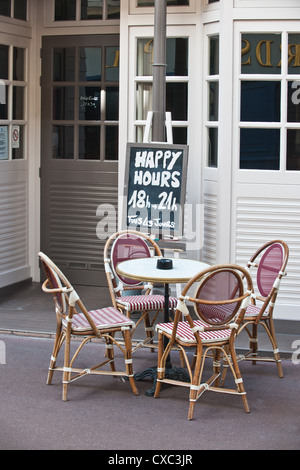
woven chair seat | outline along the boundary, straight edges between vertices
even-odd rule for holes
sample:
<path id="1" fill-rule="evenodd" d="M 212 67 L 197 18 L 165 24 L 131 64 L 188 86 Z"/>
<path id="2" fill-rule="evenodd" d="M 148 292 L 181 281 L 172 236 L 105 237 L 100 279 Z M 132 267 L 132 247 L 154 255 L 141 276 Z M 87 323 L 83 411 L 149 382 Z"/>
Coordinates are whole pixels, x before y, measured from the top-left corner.
<path id="1" fill-rule="evenodd" d="M 203 343 L 205 344 L 210 342 L 223 341 L 229 339 L 231 332 L 230 328 L 223 330 L 219 330 L 202 332 L 198 332 Z M 178 323 L 176 338 L 181 341 L 188 343 L 196 343 L 196 338 L 187 321 L 183 321 Z M 173 327 L 173 323 L 162 323 L 157 325 L 156 328 L 157 331 L 162 331 L 170 335 L 172 334 Z M 193 324 L 197 327 L 208 327 L 210 326 L 200 320 L 196 320 Z"/>
<path id="2" fill-rule="evenodd" d="M 165 304 L 163 295 L 133 295 L 131 296 L 125 296 L 116 299 L 118 304 L 123 305 L 127 310 L 131 311 L 148 310 L 163 309 Z M 170 296 L 169 301 L 170 308 L 176 308 L 178 299 Z"/>
<path id="3" fill-rule="evenodd" d="M 122 327 L 125 326 L 133 326 L 134 322 L 132 321 L 117 309 L 112 307 L 105 308 L 94 310 L 88 312 L 90 316 L 95 324 L 97 328 L 101 329 Z M 81 332 L 86 331 L 90 331 L 91 327 L 88 321 L 83 313 L 78 313 L 73 315 L 72 330 L 80 331 Z M 67 320 L 63 319 L 62 323 L 65 328 L 67 327 Z"/>
<path id="4" fill-rule="evenodd" d="M 244 320 L 247 320 L 247 318 L 257 317 L 261 311 L 261 308 L 255 305 L 251 305 L 251 303 L 247 308 L 246 312 L 245 313 Z M 268 317 L 268 311 L 265 311 L 262 317 L 262 318 L 267 317 Z"/>

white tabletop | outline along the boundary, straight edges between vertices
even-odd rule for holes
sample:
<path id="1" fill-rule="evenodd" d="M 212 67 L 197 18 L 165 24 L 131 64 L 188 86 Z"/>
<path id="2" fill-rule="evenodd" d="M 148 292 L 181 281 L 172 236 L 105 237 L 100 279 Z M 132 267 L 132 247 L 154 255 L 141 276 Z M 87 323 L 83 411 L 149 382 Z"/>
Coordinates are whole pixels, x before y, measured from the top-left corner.
<path id="1" fill-rule="evenodd" d="M 189 259 L 180 258 L 172 259 L 174 268 L 166 270 L 156 268 L 158 257 L 153 257 L 151 258 L 142 258 L 129 260 L 119 263 L 117 267 L 117 272 L 122 276 L 142 281 L 169 283 L 182 283 L 187 282 L 195 275 L 209 267 L 209 265 L 205 263 Z"/>

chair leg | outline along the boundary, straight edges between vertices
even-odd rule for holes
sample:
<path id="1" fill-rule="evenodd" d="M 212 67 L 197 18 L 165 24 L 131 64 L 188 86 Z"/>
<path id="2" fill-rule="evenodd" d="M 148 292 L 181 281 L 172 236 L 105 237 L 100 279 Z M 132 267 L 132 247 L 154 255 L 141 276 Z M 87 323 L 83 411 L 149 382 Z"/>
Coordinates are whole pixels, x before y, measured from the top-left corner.
<path id="1" fill-rule="evenodd" d="M 106 338 L 106 350 L 105 355 L 110 361 L 110 363 L 111 371 L 116 371 L 114 360 L 114 355 L 113 342 L 110 338 Z"/>
<path id="2" fill-rule="evenodd" d="M 158 357 L 157 378 L 156 386 L 155 390 L 154 397 L 157 398 L 159 397 L 161 386 L 162 385 L 160 381 L 164 378 L 164 374 L 165 362 L 164 365 L 162 361 L 163 353 L 163 335 L 159 332 L 158 339 Z"/>
<path id="3" fill-rule="evenodd" d="M 132 357 L 131 340 L 130 332 L 130 328 L 125 327 L 122 332 L 123 333 L 125 348 L 125 358 L 126 372 L 134 395 L 139 395 L 139 393 L 135 383 L 133 371 Z"/>
<path id="4" fill-rule="evenodd" d="M 58 337 L 56 337 L 50 362 L 46 384 L 49 385 L 52 383 L 52 380 L 54 372 L 56 365 L 57 357 L 64 341 L 65 337 L 65 335 L 63 331 Z"/>
<path id="5" fill-rule="evenodd" d="M 279 378 L 283 378 L 284 375 L 283 372 L 281 360 L 277 342 L 273 319 L 271 316 L 269 319 L 268 325 L 266 325 L 266 329 L 269 335 L 270 340 L 273 348 L 274 359 L 276 363 L 277 367 L 278 375 Z"/>
<path id="6" fill-rule="evenodd" d="M 241 394 L 244 406 L 245 412 L 247 413 L 251 412 L 249 407 L 245 389 L 240 371 L 237 360 L 235 351 L 234 346 L 231 346 L 230 349 L 232 364 L 234 372 L 234 376 L 238 392 Z"/>
<path id="7" fill-rule="evenodd" d="M 254 322 L 252 325 L 252 335 L 249 339 L 250 343 L 250 347 L 252 356 L 254 357 L 257 355 L 258 345 L 257 326 Z M 256 361 L 254 359 L 251 364 L 256 365 Z"/>
<path id="8" fill-rule="evenodd" d="M 147 343 L 152 344 L 153 342 L 153 329 L 151 326 L 149 312 L 142 312 L 142 314 L 144 318 L 144 324 L 146 335 Z M 155 348 L 151 348 L 151 352 L 155 352 Z"/>
<path id="9" fill-rule="evenodd" d="M 202 356 L 202 347 L 198 343 L 197 348 L 195 355 L 195 361 L 194 372 L 191 385 L 190 386 L 189 401 L 188 420 L 193 420 L 194 410 L 195 404 L 199 395 L 199 389 L 198 389 L 202 375 L 204 360 Z"/>
<path id="10" fill-rule="evenodd" d="M 71 342 L 69 329 L 69 325 L 68 324 L 68 329 L 66 334 L 65 345 L 64 364 L 63 379 L 63 388 L 62 399 L 63 401 L 67 401 L 67 395 L 68 383 L 70 379 L 71 374 L 69 369 L 70 365 L 70 342 Z"/>

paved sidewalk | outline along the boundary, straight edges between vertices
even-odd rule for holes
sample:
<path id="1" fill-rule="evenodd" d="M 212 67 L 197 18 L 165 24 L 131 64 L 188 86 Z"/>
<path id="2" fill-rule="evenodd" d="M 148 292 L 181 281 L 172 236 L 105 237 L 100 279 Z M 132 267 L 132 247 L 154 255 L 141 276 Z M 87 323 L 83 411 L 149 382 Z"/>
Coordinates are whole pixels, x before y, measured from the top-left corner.
<path id="1" fill-rule="evenodd" d="M 47 371 L 54 341 L 49 338 L 22 337 L 14 335 L 0 335 L 0 339 L 6 348 L 6 365 L 0 365 L 0 393 L 1 399 L 0 450 L 111 450 L 109 455 L 114 456 L 121 450 L 126 450 L 126 454 L 134 456 L 138 450 L 154 450 L 156 455 L 170 450 L 172 454 L 187 453 L 192 450 L 300 450 L 299 420 L 300 412 L 300 368 L 289 360 L 283 360 L 284 379 L 278 379 L 275 365 L 269 363 L 253 366 L 248 361 L 240 364 L 251 413 L 245 413 L 241 398 L 233 395 L 205 392 L 195 405 L 194 420 L 188 422 L 188 390 L 181 387 L 163 386 L 159 399 L 145 396 L 145 392 L 152 384 L 149 379 L 137 382 L 139 396 L 133 396 L 129 383 L 110 376 L 87 376 L 70 384 L 67 403 L 62 401 L 61 372 L 56 372 L 51 386 L 46 385 Z M 87 367 L 101 360 L 105 351 L 104 344 L 88 343 L 78 357 L 79 365 Z M 156 354 L 144 349 L 134 355 L 134 371 L 139 372 L 155 363 Z M 180 365 L 178 357 L 172 354 L 172 365 Z M 105 461 L 108 453 L 102 453 L 101 462 Z M 225 384 L 232 385 L 229 373 Z M 199 465 L 199 459 L 195 457 L 194 465 Z M 116 347 L 116 361 L 119 356 Z"/>
<path id="2" fill-rule="evenodd" d="M 5 346 L 6 364 L 0 364 L 0 394 L 1 398 L 0 449 L 23 450 L 63 449 L 76 450 L 99 449 L 112 451 L 111 455 L 115 456 L 118 450 L 130 450 L 132 455 L 139 450 L 172 450 L 176 451 L 234 449 L 280 449 L 295 450 L 300 448 L 299 426 L 300 404 L 300 366 L 291 361 L 293 342 L 299 338 L 299 333 L 277 334 L 283 362 L 284 378 L 278 379 L 275 363 L 261 363 L 254 366 L 248 362 L 240 363 L 250 408 L 250 414 L 244 413 L 242 402 L 239 397 L 206 391 L 196 404 L 193 422 L 187 421 L 188 405 L 188 391 L 180 387 L 168 386 L 163 388 L 159 399 L 145 396 L 145 391 L 153 385 L 148 379 L 136 383 L 141 395 L 134 397 L 128 383 L 109 377 L 88 376 L 69 385 L 68 403 L 61 400 L 62 389 L 60 373 L 56 373 L 52 386 L 46 386 L 47 371 L 51 355 L 56 324 L 52 296 L 42 293 L 40 284 L 34 283 L 0 299 L 0 346 Z M 89 309 L 111 305 L 108 288 L 100 288 L 77 286 L 78 292 Z M 156 354 L 141 349 L 134 356 L 134 371 L 139 372 L 156 363 Z M 96 342 L 87 344 L 79 358 L 89 364 L 93 354 L 101 355 L 103 345 Z M 246 335 L 239 340 L 241 350 L 247 347 Z M 263 348 L 270 349 L 268 342 L 261 344 Z"/>

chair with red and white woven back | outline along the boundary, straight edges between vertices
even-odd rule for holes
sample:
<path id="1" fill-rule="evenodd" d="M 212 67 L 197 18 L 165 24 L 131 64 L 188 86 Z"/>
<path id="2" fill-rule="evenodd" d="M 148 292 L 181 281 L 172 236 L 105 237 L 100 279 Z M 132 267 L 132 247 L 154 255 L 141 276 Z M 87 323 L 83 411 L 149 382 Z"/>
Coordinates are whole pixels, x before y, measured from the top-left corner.
<path id="1" fill-rule="evenodd" d="M 144 284 L 139 281 L 122 277 L 117 272 L 117 266 L 120 262 L 131 259 L 146 258 L 153 256 L 161 257 L 162 253 L 156 242 L 150 237 L 144 233 L 132 230 L 123 230 L 110 236 L 105 245 L 104 250 L 104 260 L 107 279 L 113 305 L 121 310 L 130 318 L 131 314 L 139 312 L 140 316 L 135 324 L 135 329 L 144 320 L 145 338 L 138 341 L 134 349 L 141 347 L 149 347 L 153 348 L 154 324 L 158 314 L 164 310 L 164 295 L 158 294 L 153 294 L 153 283 Z M 177 298 L 169 296 L 169 303 L 170 309 L 175 309 L 177 302 Z M 149 314 L 153 312 L 152 318 Z"/>
<path id="2" fill-rule="evenodd" d="M 189 388 L 189 408 L 188 419 L 193 419 L 195 401 L 207 390 L 239 395 L 243 400 L 245 411 L 249 413 L 249 407 L 235 352 L 234 342 L 252 293 L 252 280 L 247 270 L 237 265 L 229 264 L 210 267 L 192 278 L 182 291 L 177 307 L 174 322 L 158 324 L 156 328 L 159 334 L 158 346 L 158 354 L 157 383 L 154 397 L 159 397 L 162 382 Z M 166 369 L 166 361 L 168 356 L 174 349 L 179 350 L 184 358 L 190 381 L 178 380 L 168 377 L 169 373 Z M 222 372 L 222 362 L 229 365 L 234 377 L 236 388 L 220 388 L 219 383 Z M 213 355 L 213 372 L 210 378 L 202 383 L 203 368 L 207 358 Z M 198 319 L 193 319 L 186 302 L 193 302 Z M 193 361 L 194 367 L 191 366 L 191 359 L 187 353 L 188 349 L 195 351 Z M 195 297 L 188 296 L 188 291 L 197 286 Z M 164 348 L 164 337 L 169 340 Z M 185 315 L 185 321 L 180 321 L 181 315 Z"/>
<path id="3" fill-rule="evenodd" d="M 289 256 L 289 249 L 286 243 L 281 240 L 273 240 L 266 243 L 255 252 L 248 262 L 247 267 L 251 273 L 254 268 L 256 271 L 256 278 L 257 292 L 252 297 L 252 302 L 247 309 L 240 333 L 245 329 L 249 335 L 250 345 L 250 351 L 239 358 L 249 360 L 254 364 L 258 361 L 275 361 L 277 366 L 279 377 L 283 377 L 283 373 L 279 350 L 276 337 L 273 318 L 274 309 L 282 277 L 286 275 L 285 271 Z M 264 357 L 259 355 L 258 350 L 258 326 L 260 325 L 264 328 L 271 343 L 273 351 L 273 357 Z M 252 326 L 252 332 L 250 331 L 249 326 Z"/>
<path id="4" fill-rule="evenodd" d="M 63 401 L 67 401 L 67 394 L 68 384 L 89 374 L 119 376 L 128 378 L 134 395 L 139 395 L 135 383 L 133 373 L 131 345 L 131 330 L 135 324 L 117 309 L 113 307 L 109 307 L 88 311 L 72 285 L 56 265 L 44 253 L 40 252 L 39 256 L 47 278 L 42 285 L 44 293 L 51 293 L 54 299 L 57 322 L 56 335 L 48 373 L 47 384 L 51 384 L 54 371 L 62 371 L 63 393 L 62 397 Z M 100 338 L 106 346 L 104 353 L 105 359 L 100 363 L 92 367 L 82 368 L 74 367 L 73 363 L 84 346 L 92 338 Z M 124 370 L 116 370 L 114 350 L 115 345 L 121 350 Z M 71 341 L 73 337 L 83 337 L 81 342 L 76 341 L 77 348 L 71 359 Z M 64 343 L 64 360 L 62 366 L 57 366 L 57 357 Z M 120 332 L 124 341 L 124 347 L 115 338 L 115 332 Z M 109 366 L 108 370 L 102 367 Z"/>

